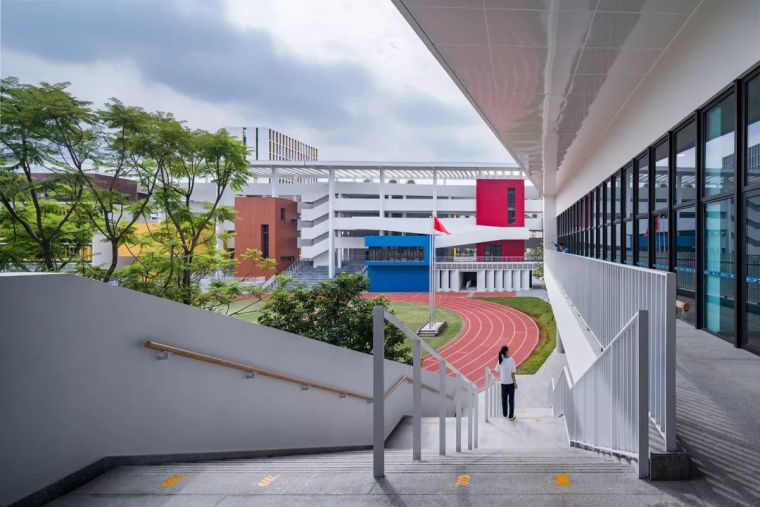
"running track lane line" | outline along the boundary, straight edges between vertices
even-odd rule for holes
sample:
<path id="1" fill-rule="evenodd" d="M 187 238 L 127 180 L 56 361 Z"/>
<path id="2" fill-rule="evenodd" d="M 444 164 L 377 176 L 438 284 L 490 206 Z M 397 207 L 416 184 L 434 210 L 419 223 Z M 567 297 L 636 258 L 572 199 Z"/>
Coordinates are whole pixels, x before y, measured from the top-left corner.
<path id="1" fill-rule="evenodd" d="M 499 348 L 506 343 L 510 348 L 510 353 L 518 366 L 531 354 L 538 342 L 539 331 L 535 321 L 530 317 L 514 309 L 495 303 L 472 298 L 466 293 L 438 293 L 437 298 L 438 305 L 455 312 L 463 318 L 463 328 L 458 337 L 437 351 L 480 388 L 484 388 L 484 369 L 495 365 Z M 382 295 L 392 301 L 400 301 L 427 304 L 428 293 L 371 293 L 366 296 L 372 298 Z M 438 362 L 429 356 L 423 362 L 423 368 L 432 371 L 438 371 Z"/>

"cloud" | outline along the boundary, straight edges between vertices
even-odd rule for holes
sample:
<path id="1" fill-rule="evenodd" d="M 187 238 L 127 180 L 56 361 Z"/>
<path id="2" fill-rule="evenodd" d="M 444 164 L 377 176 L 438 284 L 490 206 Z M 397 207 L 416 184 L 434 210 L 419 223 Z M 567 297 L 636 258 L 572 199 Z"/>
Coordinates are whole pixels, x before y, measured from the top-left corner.
<path id="1" fill-rule="evenodd" d="M 319 147 L 323 159 L 442 161 L 460 160 L 503 161 L 509 156 L 391 3 L 353 0 L 202 1 L 102 0 L 3 0 L 0 4 L 0 45 L 3 76 L 16 75 L 24 82 L 71 80 L 74 94 L 98 104 L 113 96 L 133 105 L 173 112 L 179 119 L 187 119 L 192 126 L 209 129 L 240 125 L 273 127 Z"/>
<path id="2" fill-rule="evenodd" d="M 71 2 L 49 1 L 22 2 L 10 1 L 4 3 L 1 46 L 15 50 L 29 52 L 45 59 L 70 63 L 123 59 L 134 61 L 146 79 L 167 85 L 182 93 L 207 101 L 233 101 L 244 107 L 252 102 L 261 110 L 304 119 L 316 127 L 331 127 L 352 121 L 347 105 L 366 99 L 373 91 L 372 82 L 364 68 L 348 63 L 312 63 L 276 54 L 270 37 L 264 32 L 253 30 L 237 30 L 225 20 L 220 5 L 192 2 L 181 11 L 175 3 L 138 1 L 94 2 L 80 0 Z M 30 38 L 27 25 L 17 20 L 34 20 L 35 35 Z"/>

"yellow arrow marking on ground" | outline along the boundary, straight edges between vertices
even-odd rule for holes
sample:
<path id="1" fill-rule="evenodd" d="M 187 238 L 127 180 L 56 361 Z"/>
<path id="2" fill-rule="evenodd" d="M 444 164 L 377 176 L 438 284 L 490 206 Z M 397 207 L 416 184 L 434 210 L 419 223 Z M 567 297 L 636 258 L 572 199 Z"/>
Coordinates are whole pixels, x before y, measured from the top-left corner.
<path id="1" fill-rule="evenodd" d="M 266 487 L 274 483 L 279 477 L 279 475 L 266 475 L 258 484 L 259 487 Z"/>
<path id="2" fill-rule="evenodd" d="M 565 486 L 569 486 L 573 483 L 572 482 L 569 475 L 565 473 L 560 473 L 555 476 L 555 484 L 560 487 Z"/>
<path id="3" fill-rule="evenodd" d="M 162 482 L 161 482 L 160 486 L 164 488 L 166 488 L 171 487 L 184 480 L 186 476 L 180 475 L 173 475 L 167 479 Z"/>
<path id="4" fill-rule="evenodd" d="M 462 474 L 457 477 L 456 482 L 456 486 L 459 487 L 466 487 L 470 485 L 471 478 L 470 475 L 466 474 Z"/>

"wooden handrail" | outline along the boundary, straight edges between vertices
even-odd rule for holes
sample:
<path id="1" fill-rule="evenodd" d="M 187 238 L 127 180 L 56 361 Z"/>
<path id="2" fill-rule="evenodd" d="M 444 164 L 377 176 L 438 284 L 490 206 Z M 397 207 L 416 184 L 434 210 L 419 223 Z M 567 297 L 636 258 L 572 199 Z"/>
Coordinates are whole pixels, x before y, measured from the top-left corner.
<path id="1" fill-rule="evenodd" d="M 269 377 L 337 394 L 342 397 L 348 396 L 364 400 L 369 403 L 373 402 L 373 397 L 362 393 L 329 385 L 311 381 L 302 378 L 280 373 L 246 364 L 217 357 L 166 344 L 149 340 L 144 343 L 144 347 L 155 351 L 169 353 L 207 363 L 234 369 L 248 373 L 258 374 Z M 385 400 L 403 383 L 412 383 L 412 378 L 403 375 L 384 395 Z M 439 390 L 423 383 L 422 388 L 438 394 Z M 447 394 L 447 399 L 453 399 L 453 396 Z"/>

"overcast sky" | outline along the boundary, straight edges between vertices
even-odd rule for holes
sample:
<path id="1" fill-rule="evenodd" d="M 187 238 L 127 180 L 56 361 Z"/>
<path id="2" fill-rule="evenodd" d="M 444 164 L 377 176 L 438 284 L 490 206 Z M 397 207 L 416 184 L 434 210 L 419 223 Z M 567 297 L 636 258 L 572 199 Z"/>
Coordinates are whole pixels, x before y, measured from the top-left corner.
<path id="1" fill-rule="evenodd" d="M 321 160 L 444 161 L 504 162 L 511 158 L 389 0 L 28 0 L 1 0 L 0 73 L 29 83 L 69 81 L 76 96 L 101 104 L 111 96 L 149 110 L 169 111 L 192 126 L 212 130 L 228 126 L 268 126 L 319 147 Z"/>

